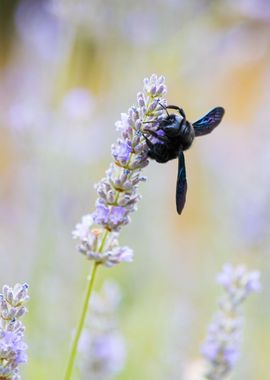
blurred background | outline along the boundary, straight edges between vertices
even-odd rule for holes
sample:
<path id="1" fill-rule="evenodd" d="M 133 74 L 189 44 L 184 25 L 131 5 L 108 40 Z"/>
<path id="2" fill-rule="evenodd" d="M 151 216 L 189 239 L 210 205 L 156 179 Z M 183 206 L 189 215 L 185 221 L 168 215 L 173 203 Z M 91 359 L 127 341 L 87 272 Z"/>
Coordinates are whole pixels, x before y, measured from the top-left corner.
<path id="1" fill-rule="evenodd" d="M 26 339 L 29 345 L 29 363 L 23 367 L 22 378 L 29 380 L 61 379 L 66 363 L 71 331 L 75 325 L 80 311 L 89 264 L 76 250 L 71 231 L 83 215 L 93 211 L 96 196 L 93 185 L 101 179 L 111 160 L 110 146 L 117 138 L 114 124 L 131 105 L 136 103 L 136 93 L 142 89 L 143 78 L 153 73 L 165 75 L 168 88 L 168 102 L 183 107 L 190 121 L 197 120 L 215 106 L 222 106 L 227 110 L 222 123 L 211 135 L 197 139 L 186 157 L 189 190 L 185 209 L 180 218 L 175 211 L 175 189 L 177 161 L 162 165 L 152 162 L 144 171 L 149 180 L 140 189 L 143 197 L 130 225 L 122 231 L 120 242 L 134 248 L 135 263 L 121 265 L 111 270 L 100 269 L 95 289 L 100 289 L 105 279 L 112 279 L 119 284 L 123 297 L 118 317 L 126 341 L 127 357 L 125 368 L 116 379 L 123 380 L 147 379 L 196 380 L 200 369 L 200 347 L 220 293 L 214 279 L 224 263 L 245 263 L 249 268 L 262 270 L 263 293 L 250 299 L 245 307 L 246 319 L 242 356 L 233 374 L 232 379 L 269 379 L 270 324 L 270 268 L 268 254 L 270 211 L 270 91 L 270 3 L 266 0 L 172 0 L 151 2 L 140 0 L 126 2 L 122 0 L 1 0 L 0 7 L 0 269 L 1 287 L 4 283 L 29 282 L 31 298 L 27 323 Z"/>

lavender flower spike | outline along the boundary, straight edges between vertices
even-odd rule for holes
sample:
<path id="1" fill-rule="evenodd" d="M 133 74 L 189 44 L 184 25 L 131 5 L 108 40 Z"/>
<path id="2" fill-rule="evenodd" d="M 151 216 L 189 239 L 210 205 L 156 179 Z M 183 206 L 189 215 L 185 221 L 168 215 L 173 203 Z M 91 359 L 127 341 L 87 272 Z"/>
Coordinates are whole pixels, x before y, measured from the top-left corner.
<path id="1" fill-rule="evenodd" d="M 137 188 L 140 182 L 146 180 L 141 174 L 142 169 L 148 165 L 147 153 L 148 149 L 144 138 L 141 132 L 148 133 L 144 128 L 147 124 L 147 129 L 155 130 L 159 122 L 164 116 L 164 110 L 160 104 L 166 104 L 163 97 L 166 92 L 165 81 L 164 77 L 153 74 L 150 78 L 145 78 L 143 91 L 137 94 L 137 105 L 130 108 L 127 113 L 122 113 L 120 121 L 116 122 L 117 129 L 120 133 L 120 136 L 116 143 L 112 145 L 112 150 L 113 162 L 107 171 L 105 176 L 96 186 L 98 197 L 96 203 L 96 207 L 94 212 L 83 217 L 81 223 L 77 225 L 73 233 L 73 237 L 80 239 L 79 251 L 89 259 L 108 267 L 111 267 L 121 262 L 127 262 L 132 261 L 132 251 L 127 247 L 119 247 L 118 240 L 119 231 L 130 222 L 130 213 L 136 210 L 137 204 L 140 198 Z"/>
<path id="2" fill-rule="evenodd" d="M 228 264 L 223 267 L 223 271 L 218 275 L 217 280 L 224 288 L 225 292 L 225 296 L 219 300 L 219 310 L 214 317 L 212 322 L 209 327 L 207 337 L 202 349 L 202 353 L 209 363 L 209 370 L 205 377 L 210 380 L 220 380 L 224 379 L 235 365 L 239 355 L 243 322 L 241 306 L 243 302 L 250 293 L 259 291 L 261 287 L 259 279 L 260 273 L 256 271 L 248 272 L 244 266 L 233 267 L 232 265 Z"/>
<path id="3" fill-rule="evenodd" d="M 142 169 L 148 165 L 148 147 L 142 134 L 148 134 L 150 130 L 156 130 L 160 120 L 164 118 L 164 106 L 166 102 L 163 97 L 166 92 L 165 77 L 154 74 L 149 78 L 145 78 L 143 91 L 137 94 L 137 105 L 130 108 L 127 113 L 121 114 L 121 120 L 116 123 L 116 128 L 120 132 L 120 136 L 116 143 L 112 145 L 112 152 L 113 160 L 105 176 L 96 186 L 98 196 L 94 212 L 83 217 L 81 223 L 77 224 L 73 233 L 73 237 L 79 239 L 79 252 L 94 263 L 88 279 L 88 284 L 81 314 L 72 345 L 64 380 L 70 380 L 72 373 L 78 345 L 86 316 L 97 269 L 101 264 L 107 267 L 112 267 L 121 262 L 131 262 L 134 254 L 130 248 L 119 245 L 118 240 L 119 233 L 123 227 L 130 222 L 130 213 L 136 210 L 139 199 L 138 184 L 146 179 L 141 174 Z"/>
<path id="4" fill-rule="evenodd" d="M 6 285 L 5 284 L 0 295 L 0 380 L 20 380 L 21 378 L 19 374 L 19 365 L 27 361 L 27 357 L 26 352 L 27 346 L 23 341 L 23 334 L 25 329 L 21 321 L 19 319 L 28 311 L 24 305 L 29 300 L 28 289 L 28 284 L 17 284 L 12 288 Z"/>

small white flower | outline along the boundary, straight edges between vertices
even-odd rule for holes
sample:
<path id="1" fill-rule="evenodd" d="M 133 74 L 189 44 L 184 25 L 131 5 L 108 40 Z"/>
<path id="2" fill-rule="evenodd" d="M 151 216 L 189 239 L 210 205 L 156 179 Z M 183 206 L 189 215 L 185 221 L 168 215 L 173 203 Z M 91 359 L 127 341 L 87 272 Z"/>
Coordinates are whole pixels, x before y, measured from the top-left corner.
<path id="1" fill-rule="evenodd" d="M 93 223 L 93 218 L 91 214 L 86 214 L 88 215 L 83 216 L 81 222 L 81 223 L 76 224 L 75 228 L 72 232 L 72 235 L 74 239 L 80 238 L 79 239 L 83 240 L 87 238 L 91 227 Z"/>

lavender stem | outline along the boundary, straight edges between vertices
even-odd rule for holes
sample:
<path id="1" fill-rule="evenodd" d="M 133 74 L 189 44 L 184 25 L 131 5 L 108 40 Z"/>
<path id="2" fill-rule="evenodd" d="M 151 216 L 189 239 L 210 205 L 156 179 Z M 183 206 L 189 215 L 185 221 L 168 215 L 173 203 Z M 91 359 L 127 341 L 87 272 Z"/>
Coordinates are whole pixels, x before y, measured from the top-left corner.
<path id="1" fill-rule="evenodd" d="M 81 334 L 84 324 L 87 313 L 90 298 L 92 291 L 96 273 L 99 263 L 95 262 L 94 262 L 93 266 L 92 266 L 90 274 L 88 278 L 88 284 L 86 293 L 83 305 L 81 316 L 78 324 L 70 353 L 69 359 L 65 375 L 64 380 L 69 380 L 71 377 L 75 359 L 77 351 L 77 349 Z"/>

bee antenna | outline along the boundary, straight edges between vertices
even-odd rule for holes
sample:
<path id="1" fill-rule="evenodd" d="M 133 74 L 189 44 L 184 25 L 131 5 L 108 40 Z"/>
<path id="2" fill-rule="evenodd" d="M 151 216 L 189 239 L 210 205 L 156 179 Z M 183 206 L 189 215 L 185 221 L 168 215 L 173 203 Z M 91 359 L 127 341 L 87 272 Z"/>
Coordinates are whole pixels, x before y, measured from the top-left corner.
<path id="1" fill-rule="evenodd" d="M 167 116 L 170 116 L 168 112 L 167 107 L 163 105 L 163 104 L 159 102 L 158 104 L 164 109 L 167 114 Z"/>
<path id="2" fill-rule="evenodd" d="M 172 109 L 174 109 L 178 111 L 179 113 L 183 118 L 184 119 L 186 120 L 186 116 L 184 110 L 181 108 L 177 106 L 173 105 L 169 105 L 165 108 Z"/>

